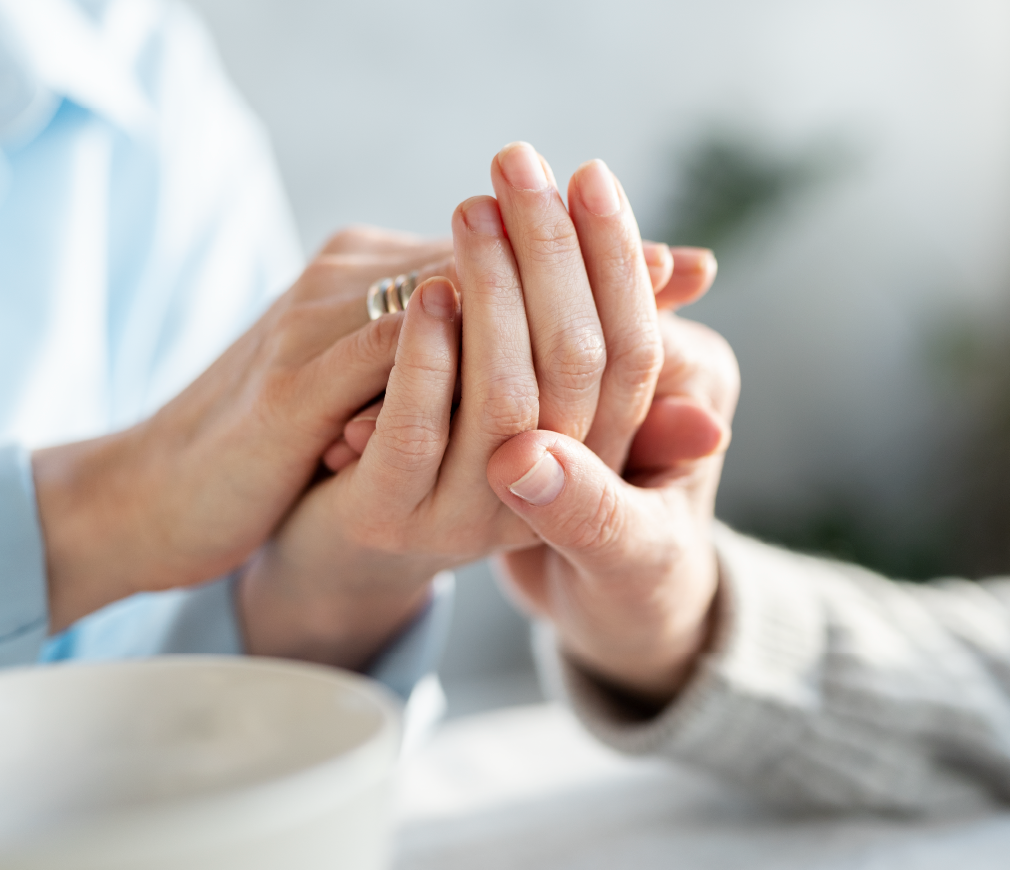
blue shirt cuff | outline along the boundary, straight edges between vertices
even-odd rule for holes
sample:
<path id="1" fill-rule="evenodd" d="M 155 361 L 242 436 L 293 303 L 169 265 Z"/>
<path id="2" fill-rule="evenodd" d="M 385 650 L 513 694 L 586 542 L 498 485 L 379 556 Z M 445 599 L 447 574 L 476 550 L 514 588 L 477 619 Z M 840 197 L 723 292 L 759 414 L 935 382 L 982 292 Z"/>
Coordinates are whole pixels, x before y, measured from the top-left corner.
<path id="1" fill-rule="evenodd" d="M 47 662 L 69 659 L 100 660 L 183 653 L 227 655 L 242 654 L 243 646 L 234 603 L 234 575 L 193 588 L 139 594 L 115 603 L 82 619 L 47 643 L 40 660 Z"/>
<path id="2" fill-rule="evenodd" d="M 48 633 L 48 599 L 44 550 L 32 475 L 30 452 L 18 445 L 0 446 L 0 667 L 35 662 Z"/>
<path id="3" fill-rule="evenodd" d="M 138 594 L 111 605 L 82 619 L 47 643 L 40 660 L 46 662 L 70 659 L 97 660 L 185 653 L 219 654 L 242 654 L 244 649 L 235 603 L 235 576 L 230 576 L 195 588 Z M 376 656 L 364 673 L 383 683 L 403 699 L 409 699 L 415 687 L 437 670 L 448 633 L 453 609 L 454 579 L 451 572 L 442 572 L 433 579 L 431 597 L 425 609 Z"/>

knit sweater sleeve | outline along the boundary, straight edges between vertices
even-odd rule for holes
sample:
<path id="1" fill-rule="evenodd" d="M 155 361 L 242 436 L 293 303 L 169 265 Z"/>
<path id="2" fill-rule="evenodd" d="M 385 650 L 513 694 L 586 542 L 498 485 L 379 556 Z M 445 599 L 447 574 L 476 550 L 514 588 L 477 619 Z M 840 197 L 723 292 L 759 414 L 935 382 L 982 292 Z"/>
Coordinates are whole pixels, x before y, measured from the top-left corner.
<path id="1" fill-rule="evenodd" d="M 592 680 L 559 652 L 549 630 L 541 627 L 536 642 L 538 661 L 547 686 L 567 700 L 588 728 L 610 746 L 629 753 L 661 755 L 702 767 L 786 803 L 827 807 L 908 812 L 968 807 L 995 799 L 1010 800 L 1010 579 L 996 579 L 980 583 L 949 579 L 925 585 L 896 582 L 851 565 L 789 553 L 720 528 L 716 537 L 722 572 L 713 645 L 676 699 L 656 715 L 645 718 Z"/>

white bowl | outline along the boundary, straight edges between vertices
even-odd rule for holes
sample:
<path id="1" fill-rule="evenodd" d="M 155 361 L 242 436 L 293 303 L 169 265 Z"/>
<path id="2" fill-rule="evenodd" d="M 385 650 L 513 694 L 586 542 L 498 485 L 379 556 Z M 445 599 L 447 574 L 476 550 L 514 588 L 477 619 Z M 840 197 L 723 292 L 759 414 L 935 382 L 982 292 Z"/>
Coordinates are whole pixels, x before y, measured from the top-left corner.
<path id="1" fill-rule="evenodd" d="M 388 793 L 400 737 L 400 706 L 383 688 L 361 677 L 325 667 L 260 658 L 184 656 L 142 660 L 18 669 L 0 674 L 0 867 L 71 870 L 277 868 L 378 868 L 386 865 L 388 849 Z"/>

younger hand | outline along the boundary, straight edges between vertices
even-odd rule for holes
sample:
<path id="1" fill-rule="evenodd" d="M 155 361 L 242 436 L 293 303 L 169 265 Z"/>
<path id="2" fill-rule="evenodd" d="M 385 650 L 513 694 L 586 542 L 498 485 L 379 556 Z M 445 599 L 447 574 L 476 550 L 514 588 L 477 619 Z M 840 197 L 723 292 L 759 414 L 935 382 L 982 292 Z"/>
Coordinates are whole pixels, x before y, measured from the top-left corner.
<path id="1" fill-rule="evenodd" d="M 322 451 L 339 435 L 348 419 L 383 389 L 392 365 L 402 317 L 390 317 L 368 324 L 363 301 L 366 286 L 383 275 L 417 268 L 451 253 L 449 246 L 399 238 L 396 254 L 383 250 L 376 233 L 357 229 L 336 237 L 290 289 L 193 384 L 149 419 L 122 433 L 35 452 L 33 465 L 48 571 L 51 629 L 58 631 L 92 610 L 137 591 L 161 589 L 211 579 L 240 565 L 271 532 L 314 474 Z"/>

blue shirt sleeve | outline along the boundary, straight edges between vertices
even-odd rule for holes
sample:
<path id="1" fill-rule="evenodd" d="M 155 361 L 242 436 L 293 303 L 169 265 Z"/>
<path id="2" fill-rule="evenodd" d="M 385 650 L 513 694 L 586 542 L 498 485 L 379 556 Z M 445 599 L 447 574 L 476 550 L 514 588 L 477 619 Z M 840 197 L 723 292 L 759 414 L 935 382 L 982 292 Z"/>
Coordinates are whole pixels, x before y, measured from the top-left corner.
<path id="1" fill-rule="evenodd" d="M 49 662 L 67 659 L 96 660 L 183 653 L 228 655 L 245 653 L 235 605 L 234 577 L 230 576 L 196 588 L 135 595 L 84 618 L 46 644 L 40 661 Z M 454 580 L 451 572 L 443 572 L 434 579 L 431 598 L 425 609 L 382 650 L 365 671 L 405 700 L 409 699 L 418 683 L 437 670 L 450 625 L 454 593 Z"/>
<path id="2" fill-rule="evenodd" d="M 30 663 L 36 660 L 48 632 L 48 613 L 45 559 L 35 497 L 29 452 L 18 445 L 0 446 L 0 667 Z"/>
<path id="3" fill-rule="evenodd" d="M 155 593 L 141 593 L 119 601 L 81 619 L 64 632 L 50 639 L 43 649 L 40 661 L 49 662 L 71 659 L 95 661 L 180 653 L 231 655 L 243 653 L 241 635 L 233 602 L 234 578 L 230 576 L 195 588 L 176 589 Z"/>

